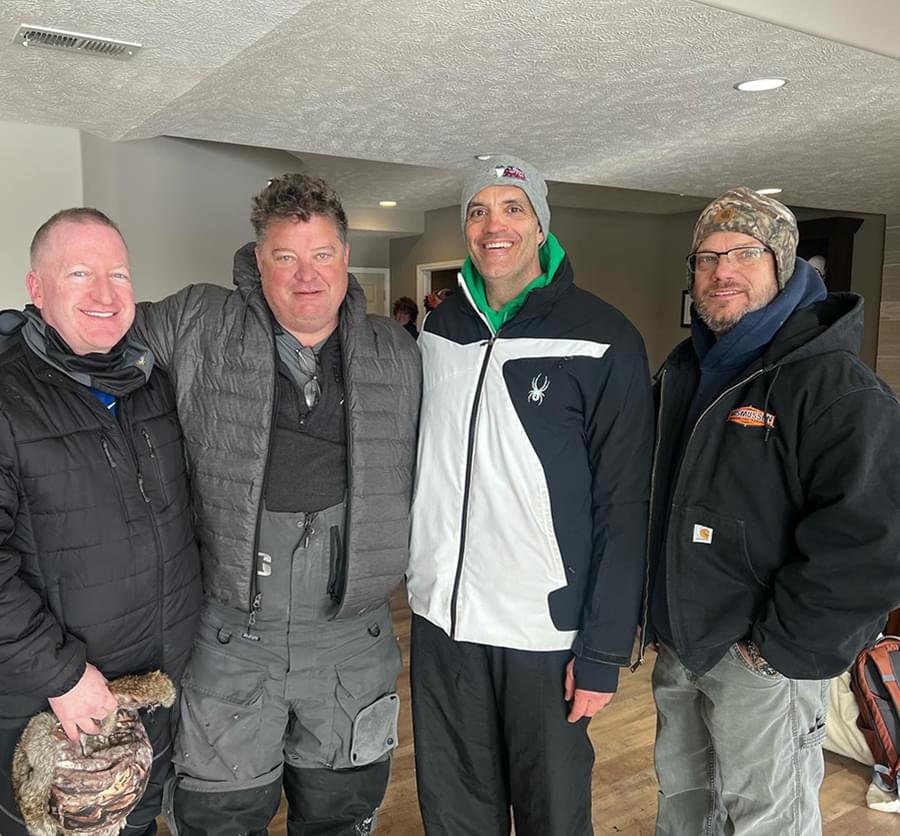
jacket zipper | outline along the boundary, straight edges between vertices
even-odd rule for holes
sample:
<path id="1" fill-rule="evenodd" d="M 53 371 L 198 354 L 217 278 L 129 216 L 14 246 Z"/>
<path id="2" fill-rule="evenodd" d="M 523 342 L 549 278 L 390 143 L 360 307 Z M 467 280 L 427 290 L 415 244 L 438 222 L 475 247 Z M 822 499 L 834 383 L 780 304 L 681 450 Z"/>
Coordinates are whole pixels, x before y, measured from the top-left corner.
<path id="1" fill-rule="evenodd" d="M 450 606 L 451 624 L 450 638 L 455 640 L 456 636 L 458 597 L 461 575 L 463 567 L 467 529 L 467 521 L 473 465 L 474 447 L 479 404 L 487 369 L 494 344 L 496 340 L 496 335 L 492 335 L 486 343 L 486 350 L 476 387 L 470 418 L 463 500 L 461 512 L 459 552 Z"/>
<path id="2" fill-rule="evenodd" d="M 260 641 L 260 636 L 253 633 L 261 603 L 261 594 L 257 588 L 257 580 L 259 545 L 262 505 L 265 496 L 271 456 L 272 438 L 277 413 L 278 395 L 278 358 L 274 335 L 272 333 L 273 367 L 273 394 L 270 415 L 270 422 L 265 461 L 260 494 L 260 502 L 257 506 L 254 538 L 251 557 L 251 574 L 249 587 L 248 618 L 246 628 L 241 636 L 244 640 Z"/>
<path id="3" fill-rule="evenodd" d="M 149 457 L 153 464 L 156 473 L 158 486 L 165 506 L 170 504 L 163 477 L 162 467 L 154 446 L 145 425 L 140 425 L 140 431 L 143 437 L 147 447 Z"/>
<path id="4" fill-rule="evenodd" d="M 341 339 L 341 370 L 342 378 L 340 385 L 341 404 L 345 414 L 345 438 L 347 477 L 347 487 L 345 493 L 344 528 L 342 545 L 344 554 L 338 556 L 339 561 L 343 568 L 342 577 L 336 579 L 335 593 L 334 600 L 338 603 L 338 608 L 332 618 L 336 618 L 341 609 L 346 593 L 350 572 L 350 535 L 352 496 L 352 466 L 353 446 L 351 417 L 347 392 L 347 383 L 349 379 L 345 348 Z M 365 609 L 355 614 L 363 616 Z M 337 582 L 341 588 L 337 590 Z"/>
<path id="5" fill-rule="evenodd" d="M 650 490 L 648 508 L 648 521 L 647 540 L 645 550 L 645 575 L 643 605 L 641 617 L 641 635 L 638 652 L 638 658 L 630 669 L 633 674 L 643 663 L 645 651 L 647 644 L 647 629 L 649 612 L 651 541 L 654 501 L 656 482 L 656 468 L 661 438 L 661 421 L 656 421 L 656 433 L 651 472 Z M 664 382 L 667 369 L 663 369 L 660 379 L 660 397 L 659 414 L 662 415 L 664 403 Z"/>
<path id="6" fill-rule="evenodd" d="M 725 390 L 711 403 L 706 407 L 697 419 L 686 442 L 677 478 L 671 496 L 671 504 L 674 504 L 683 481 L 688 452 L 691 443 L 701 422 L 711 410 L 719 404 L 730 393 L 772 369 L 764 367 L 739 381 Z M 667 603 L 670 615 L 670 625 L 676 645 L 678 644 L 677 629 L 671 615 L 674 611 L 668 598 L 669 591 L 668 584 L 666 584 Z M 664 538 L 663 547 L 666 553 L 667 569 L 671 566 L 669 553 L 667 532 L 663 532 Z M 663 412 L 660 408 L 660 418 Z"/>
<path id="7" fill-rule="evenodd" d="M 117 402 L 121 420 L 113 419 L 126 447 L 130 454 L 135 468 L 137 485 L 147 510 L 157 558 L 157 600 L 162 602 L 164 593 L 164 555 L 155 513 L 150 498 L 146 492 L 138 455 L 132 438 L 133 426 L 128 420 L 126 412 L 127 408 L 124 397 Z M 128 512 L 118 475 L 118 466 L 113 459 L 109 446 L 108 438 L 104 431 L 101 435 L 101 444 L 112 471 L 127 518 Z M 160 652 L 160 668 L 165 667 L 165 649 L 163 615 L 163 608 L 161 605 L 158 609 L 158 636 Z M 142 426 L 141 431 L 144 435 L 145 440 L 152 449 L 152 444 L 146 431 Z M 108 417 L 109 413 L 104 410 Z"/>
<path id="8" fill-rule="evenodd" d="M 133 426 L 129 421 L 127 413 L 128 405 L 120 398 L 119 405 L 121 420 L 120 427 L 127 447 L 131 454 L 136 469 L 138 486 L 146 507 L 152 531 L 157 557 L 157 599 L 161 604 L 158 608 L 158 629 L 160 653 L 160 667 L 165 668 L 165 648 L 163 610 L 162 604 L 164 596 L 164 563 L 165 557 L 157 524 L 156 515 L 150 499 L 145 490 L 144 479 L 141 469 L 140 462 L 133 440 Z M 152 448 L 148 433 L 142 426 L 141 430 L 148 444 Z"/>
<path id="9" fill-rule="evenodd" d="M 118 466 L 114 460 L 110 451 L 108 438 L 105 432 L 100 432 L 100 443 L 107 461 L 112 473 L 112 475 L 121 507 L 126 518 L 126 522 L 130 522 L 130 517 L 122 486 L 118 472 Z"/>

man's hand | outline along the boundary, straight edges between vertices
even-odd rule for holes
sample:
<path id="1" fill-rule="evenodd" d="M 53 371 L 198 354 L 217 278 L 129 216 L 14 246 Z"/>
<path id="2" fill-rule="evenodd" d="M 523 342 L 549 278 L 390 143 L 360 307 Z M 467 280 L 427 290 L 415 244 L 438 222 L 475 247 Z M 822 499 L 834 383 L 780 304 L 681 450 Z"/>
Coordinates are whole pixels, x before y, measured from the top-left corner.
<path id="1" fill-rule="evenodd" d="M 576 688 L 574 673 L 574 657 L 566 666 L 564 699 L 573 703 L 567 719 L 572 724 L 583 717 L 593 717 L 595 713 L 605 707 L 613 699 L 614 693 L 599 692 Z"/>
<path id="2" fill-rule="evenodd" d="M 88 734 L 94 734 L 100 731 L 99 722 L 118 708 L 117 700 L 108 689 L 105 677 L 92 664 L 87 664 L 83 675 L 73 688 L 61 696 L 49 698 L 50 706 L 60 723 L 68 738 L 74 742 L 78 740 L 80 730 Z"/>

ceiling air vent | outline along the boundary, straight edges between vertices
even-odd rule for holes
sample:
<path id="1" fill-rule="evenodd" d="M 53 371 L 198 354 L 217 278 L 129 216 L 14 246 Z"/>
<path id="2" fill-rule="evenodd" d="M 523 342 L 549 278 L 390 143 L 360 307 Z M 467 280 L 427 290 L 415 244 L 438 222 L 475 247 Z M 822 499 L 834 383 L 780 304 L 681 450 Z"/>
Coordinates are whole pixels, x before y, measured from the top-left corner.
<path id="1" fill-rule="evenodd" d="M 58 29 L 21 24 L 13 41 L 29 47 L 37 46 L 125 60 L 129 59 L 141 49 L 141 44 Z"/>

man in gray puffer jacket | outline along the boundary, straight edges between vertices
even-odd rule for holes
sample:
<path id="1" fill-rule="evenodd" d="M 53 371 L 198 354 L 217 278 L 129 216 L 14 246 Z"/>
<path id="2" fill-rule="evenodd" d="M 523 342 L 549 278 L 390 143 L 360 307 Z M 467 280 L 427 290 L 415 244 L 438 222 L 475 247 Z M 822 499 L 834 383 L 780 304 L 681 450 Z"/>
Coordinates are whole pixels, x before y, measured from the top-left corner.
<path id="1" fill-rule="evenodd" d="M 348 271 L 347 220 L 337 195 L 321 180 L 290 173 L 274 180 L 254 200 L 253 223 L 258 240 L 235 253 L 234 291 L 211 285 L 193 285 L 159 303 L 140 306 L 135 329 L 171 376 L 187 444 L 206 597 L 198 636 L 186 675 L 168 810 L 178 836 L 217 836 L 264 833 L 284 790 L 289 803 L 288 834 L 369 834 L 389 776 L 389 755 L 395 746 L 398 700 L 393 688 L 402 660 L 391 627 L 388 599 L 405 572 L 421 372 L 416 345 L 397 322 L 366 314 L 366 295 Z"/>

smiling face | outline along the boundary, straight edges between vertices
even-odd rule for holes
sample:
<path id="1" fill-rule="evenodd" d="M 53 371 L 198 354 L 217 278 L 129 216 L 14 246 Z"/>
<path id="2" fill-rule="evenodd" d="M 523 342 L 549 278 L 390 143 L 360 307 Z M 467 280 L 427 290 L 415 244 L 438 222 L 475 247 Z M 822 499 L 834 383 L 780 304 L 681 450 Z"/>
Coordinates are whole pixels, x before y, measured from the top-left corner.
<path id="1" fill-rule="evenodd" d="M 490 298 L 492 286 L 504 286 L 504 296 L 513 297 L 541 274 L 538 250 L 544 239 L 537 217 L 525 192 L 514 186 L 499 185 L 484 188 L 471 199 L 466 215 L 465 234 L 468 251 L 477 270 L 484 280 Z"/>
<path id="2" fill-rule="evenodd" d="M 121 340 L 133 322 L 135 309 L 127 249 L 119 233 L 111 227 L 96 222 L 62 221 L 51 228 L 35 256 L 32 269 L 26 276 L 26 283 L 33 303 L 40 311 L 45 322 L 57 330 L 75 354 L 106 353 Z"/>
<path id="3" fill-rule="evenodd" d="M 304 345 L 314 345 L 327 337 L 338 326 L 338 312 L 347 292 L 349 246 L 341 241 L 336 224 L 329 218 L 322 215 L 313 215 L 308 222 L 286 219 L 275 219 L 266 226 L 264 241 L 256 248 L 256 257 L 265 298 L 280 325 L 291 333 Z"/>
<path id="4" fill-rule="evenodd" d="M 750 266 L 734 263 L 725 256 L 721 256 L 715 269 L 707 273 L 695 272 L 690 292 L 696 309 L 703 322 L 718 336 L 732 328 L 747 314 L 763 308 L 771 302 L 778 292 L 774 258 L 768 251 L 760 261 Z M 760 241 L 744 233 L 728 232 L 716 232 L 706 238 L 697 246 L 696 251 L 724 252 L 740 246 L 757 247 L 765 246 Z"/>

